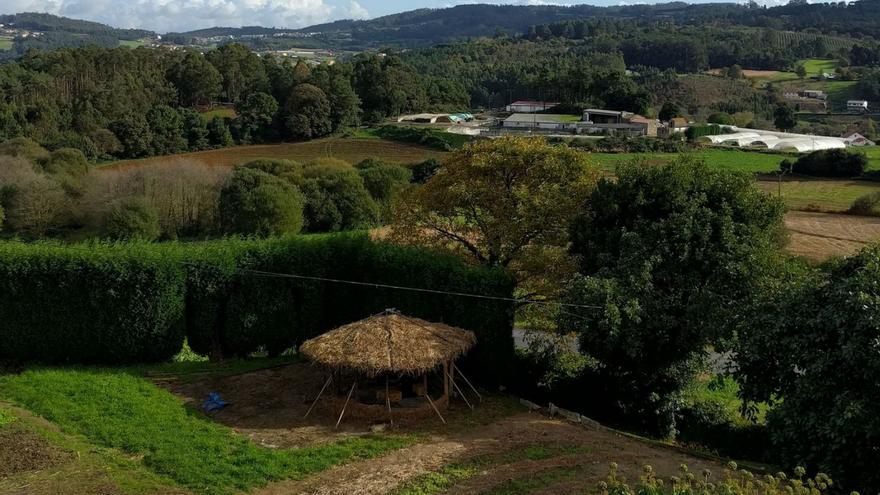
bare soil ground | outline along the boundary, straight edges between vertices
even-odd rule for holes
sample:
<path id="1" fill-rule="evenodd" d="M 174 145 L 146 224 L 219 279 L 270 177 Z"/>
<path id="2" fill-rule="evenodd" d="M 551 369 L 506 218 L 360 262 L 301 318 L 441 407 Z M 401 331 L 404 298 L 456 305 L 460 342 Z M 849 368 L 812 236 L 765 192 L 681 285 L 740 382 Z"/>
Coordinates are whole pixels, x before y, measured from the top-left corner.
<path id="1" fill-rule="evenodd" d="M 164 481 L 140 468 L 135 467 L 136 461 L 125 457 L 114 451 L 96 448 L 77 438 L 62 434 L 55 425 L 24 410 L 4 404 L 4 408 L 14 411 L 19 419 L 11 424 L 0 427 L 0 495 L 121 495 L 127 493 L 147 493 L 153 495 L 182 495 L 187 492 L 174 487 L 167 486 Z"/>
<path id="2" fill-rule="evenodd" d="M 787 213 L 786 225 L 790 233 L 790 241 L 787 248 L 789 252 L 817 261 L 821 261 L 833 256 L 839 256 L 850 255 L 875 242 L 880 241 L 880 218 L 838 214 L 794 211 Z"/>
<path id="3" fill-rule="evenodd" d="M 36 433 L 27 429 L 16 423 L 0 427 L 0 481 L 16 474 L 29 471 L 36 471 L 53 467 L 58 465 L 70 458 L 71 454 L 52 445 L 43 437 Z"/>
<path id="4" fill-rule="evenodd" d="M 102 166 L 97 171 L 106 172 L 156 164 L 172 166 L 183 162 L 200 164 L 208 166 L 229 167 L 260 158 L 287 159 L 304 162 L 322 158 L 335 158 L 351 163 L 356 163 L 370 157 L 379 157 L 386 161 L 405 164 L 421 162 L 429 158 L 440 158 L 446 153 L 421 146 L 378 139 L 334 138 L 327 138 L 304 142 L 245 146 L 164 156 L 160 156 L 134 160 L 122 160 Z"/>
<path id="5" fill-rule="evenodd" d="M 536 473 L 572 468 L 564 480 L 582 491 L 606 477 L 609 461 L 619 462 L 623 473 L 636 478 L 644 464 L 651 464 L 662 475 L 674 475 L 680 464 L 685 463 L 696 469 L 708 468 L 720 474 L 721 465 L 600 428 L 591 429 L 535 413 L 528 413 L 511 399 L 488 397 L 474 412 L 456 402 L 444 414 L 449 424 L 443 426 L 436 417 L 426 417 L 396 425 L 392 433 L 419 433 L 420 442 L 382 457 L 339 466 L 304 480 L 278 482 L 252 493 L 263 495 L 298 494 L 343 495 L 367 495 L 392 493 L 407 482 L 448 465 L 487 455 L 497 456 L 532 446 L 558 448 L 564 446 L 578 447 L 577 453 L 536 460 L 517 458 L 502 460 L 482 468 L 480 472 L 450 489 L 449 493 L 482 493 L 515 479 L 527 478 Z M 213 416 L 216 420 L 266 446 L 298 447 L 371 432 L 371 426 L 368 421 L 345 420 L 339 431 L 333 429 L 338 411 L 317 410 L 306 421 L 301 418 L 323 383 L 321 371 L 307 364 L 296 364 L 234 376 L 208 378 L 190 383 L 164 382 L 163 386 L 196 405 L 211 391 L 220 393 L 232 405 Z"/>

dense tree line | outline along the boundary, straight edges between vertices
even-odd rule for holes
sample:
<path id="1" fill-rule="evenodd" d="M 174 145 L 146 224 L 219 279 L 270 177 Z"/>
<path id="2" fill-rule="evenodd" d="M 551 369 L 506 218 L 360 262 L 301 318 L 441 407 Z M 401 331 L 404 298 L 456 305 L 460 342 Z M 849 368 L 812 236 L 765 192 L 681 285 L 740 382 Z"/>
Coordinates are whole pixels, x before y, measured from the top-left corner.
<path id="1" fill-rule="evenodd" d="M 87 47 L 46 52 L 32 52 L 16 62 L 0 66 L 0 141 L 25 135 L 50 149 L 77 148 L 91 160 L 118 157 L 136 157 L 226 146 L 230 144 L 316 138 L 359 124 L 360 120 L 377 121 L 398 113 L 438 108 L 465 109 L 469 98 L 460 85 L 446 79 L 421 75 L 395 55 L 363 54 L 348 63 L 311 65 L 304 62 L 257 55 L 241 45 L 229 44 L 204 54 L 192 51 Z M 234 106 L 237 117 L 204 119 L 197 112 L 218 101 Z"/>

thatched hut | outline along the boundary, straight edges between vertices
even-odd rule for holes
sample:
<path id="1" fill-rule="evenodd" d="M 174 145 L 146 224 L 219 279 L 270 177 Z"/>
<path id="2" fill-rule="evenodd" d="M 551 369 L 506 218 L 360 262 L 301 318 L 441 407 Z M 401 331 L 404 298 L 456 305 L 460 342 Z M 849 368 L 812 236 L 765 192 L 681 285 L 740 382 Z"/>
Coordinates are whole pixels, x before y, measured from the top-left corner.
<path id="1" fill-rule="evenodd" d="M 443 324 L 406 316 L 394 310 L 387 311 L 340 327 L 303 343 L 299 349 L 306 357 L 328 369 L 328 378 L 306 415 L 310 413 L 329 385 L 335 380 L 339 387 L 344 381 L 348 392 L 337 422 L 338 427 L 354 395 L 353 407 L 366 415 L 370 411 L 387 413 L 393 423 L 395 412 L 404 413 L 427 408 L 434 411 L 443 420 L 439 408 L 448 407 L 451 391 L 471 406 L 456 380 L 457 374 L 478 397 L 476 390 L 454 363 L 477 343 L 473 332 Z M 439 373 L 442 380 L 429 380 L 429 376 L 434 377 Z"/>

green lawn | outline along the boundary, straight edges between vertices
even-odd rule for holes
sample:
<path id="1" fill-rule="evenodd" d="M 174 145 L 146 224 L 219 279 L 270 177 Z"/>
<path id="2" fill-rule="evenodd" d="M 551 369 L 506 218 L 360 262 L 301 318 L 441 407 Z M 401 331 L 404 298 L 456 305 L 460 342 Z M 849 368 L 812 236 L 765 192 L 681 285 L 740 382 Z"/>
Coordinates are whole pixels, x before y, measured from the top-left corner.
<path id="1" fill-rule="evenodd" d="M 119 46 L 132 48 L 136 48 L 144 45 L 144 42 L 140 40 L 120 40 L 119 42 Z"/>
<path id="2" fill-rule="evenodd" d="M 592 153 L 591 157 L 596 165 L 605 170 L 613 171 L 614 167 L 620 163 L 635 160 L 644 160 L 651 164 L 660 164 L 667 163 L 683 155 L 688 155 L 704 160 L 710 167 L 726 170 L 733 170 L 754 173 L 761 173 L 774 172 L 779 169 L 780 161 L 793 156 L 785 154 L 776 154 L 724 149 L 706 149 L 685 154 L 671 153 Z"/>
<path id="3" fill-rule="evenodd" d="M 832 59 L 804 59 L 797 62 L 803 64 L 807 73 L 807 77 L 811 77 L 819 75 L 823 73 L 834 73 L 839 66 L 839 61 Z"/>
<path id="4" fill-rule="evenodd" d="M 181 400 L 147 380 L 127 370 L 72 368 L 31 369 L 20 374 L 0 376 L 0 399 L 15 403 L 52 422 L 67 434 L 80 435 L 97 447 L 117 449 L 136 458 L 149 470 L 197 493 L 222 494 L 243 491 L 280 479 L 297 479 L 347 461 L 375 456 L 413 443 L 414 437 L 397 435 L 352 437 L 336 443 L 298 449 L 272 449 L 259 446 L 184 406 Z"/>
<path id="5" fill-rule="evenodd" d="M 236 118 L 236 111 L 232 108 L 222 107 L 218 107 L 200 114 L 203 119 L 207 122 L 211 120 L 215 117 L 230 118 Z"/>
<path id="6" fill-rule="evenodd" d="M 13 46 L 13 40 L 9 38 L 0 38 L 0 51 L 4 51 L 11 50 Z"/>

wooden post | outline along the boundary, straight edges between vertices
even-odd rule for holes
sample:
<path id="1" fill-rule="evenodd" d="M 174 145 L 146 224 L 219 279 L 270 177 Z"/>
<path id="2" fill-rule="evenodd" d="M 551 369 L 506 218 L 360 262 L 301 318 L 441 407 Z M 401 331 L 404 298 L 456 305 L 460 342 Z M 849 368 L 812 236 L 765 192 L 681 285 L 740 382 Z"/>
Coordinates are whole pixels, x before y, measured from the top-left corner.
<path id="1" fill-rule="evenodd" d="M 454 370 L 458 372 L 458 373 L 465 381 L 478 397 L 481 403 L 483 399 L 482 397 L 473 385 L 455 364 L 453 364 L 453 366 Z"/>
<path id="2" fill-rule="evenodd" d="M 332 373 L 331 373 L 321 390 L 305 414 L 303 419 L 306 419 L 309 415 L 326 389 L 332 381 Z"/>
<path id="3" fill-rule="evenodd" d="M 463 392 L 459 387 L 455 381 L 451 373 L 449 377 L 451 381 L 454 388 L 472 411 L 474 408 L 468 400 L 464 393 Z"/>
<path id="4" fill-rule="evenodd" d="M 443 364 L 443 368 L 444 380 L 443 384 L 444 396 L 447 397 L 447 405 L 448 403 L 448 399 L 450 395 L 450 390 L 448 366 L 448 362 L 444 361 Z"/>
<path id="5" fill-rule="evenodd" d="M 446 424 L 446 422 L 439 410 L 426 392 L 425 397 L 429 402 L 429 403 L 435 411 L 443 423 L 444 424 Z"/>
<path id="6" fill-rule="evenodd" d="M 391 407 L 389 388 L 389 382 L 387 374 L 385 382 L 386 381 L 385 385 L 386 391 L 386 402 L 388 410 L 389 416 L 389 420 L 392 427 L 393 425 L 393 417 Z"/>
<path id="7" fill-rule="evenodd" d="M 349 392 L 346 400 L 337 422 L 334 429 L 337 429 L 343 417 L 346 410 L 348 404 L 357 384 L 356 380 L 352 386 Z"/>

